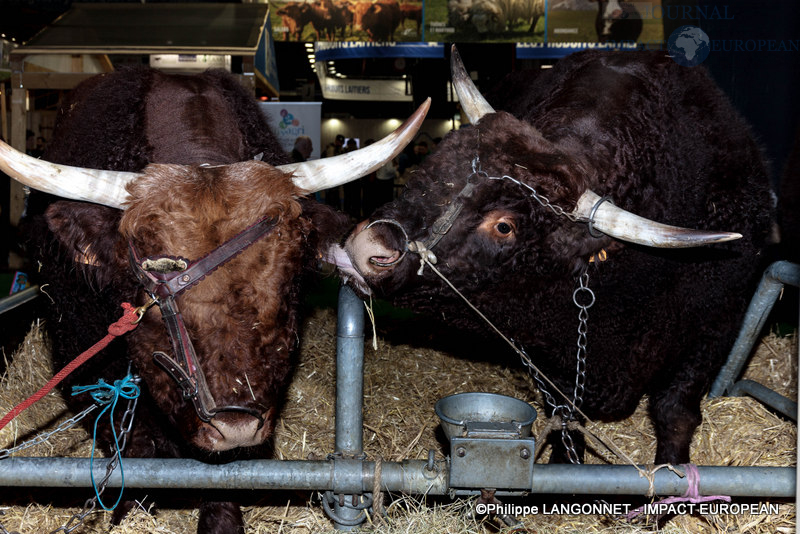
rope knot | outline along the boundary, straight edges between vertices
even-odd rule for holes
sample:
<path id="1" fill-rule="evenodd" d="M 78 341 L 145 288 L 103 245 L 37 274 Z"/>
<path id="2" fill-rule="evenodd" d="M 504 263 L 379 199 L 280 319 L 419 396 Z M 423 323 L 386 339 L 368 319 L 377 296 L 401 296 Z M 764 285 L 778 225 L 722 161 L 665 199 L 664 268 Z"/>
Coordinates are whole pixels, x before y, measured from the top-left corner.
<path id="1" fill-rule="evenodd" d="M 109 334 L 117 337 L 135 329 L 137 325 L 139 317 L 137 313 L 137 309 L 129 303 L 125 302 L 121 304 L 124 312 L 122 317 L 108 327 Z"/>
<path id="2" fill-rule="evenodd" d="M 643 476 L 649 480 L 650 487 L 646 496 L 651 497 L 655 495 L 655 472 L 662 468 L 666 468 L 673 472 L 680 477 L 687 479 L 687 488 L 683 495 L 670 497 L 656 501 L 661 505 L 666 505 L 683 502 L 696 503 L 694 504 L 720 500 L 726 502 L 731 502 L 731 497 L 724 495 L 716 495 L 702 496 L 699 491 L 700 475 L 698 468 L 695 464 L 688 463 L 679 465 L 683 468 L 683 472 L 670 464 L 666 464 L 655 466 L 644 474 L 640 472 L 640 476 Z M 645 507 L 640 507 L 631 511 L 626 515 L 629 521 L 633 520 L 644 513 Z"/>
<path id="3" fill-rule="evenodd" d="M 140 390 L 137 384 L 138 380 L 129 373 L 123 380 L 115 380 L 113 386 L 100 379 L 97 384 L 85 386 L 73 386 L 72 396 L 89 391 L 93 399 L 100 404 L 105 405 L 96 418 L 93 429 L 93 439 L 90 460 L 90 476 L 97 500 L 104 510 L 111 511 L 115 509 L 121 500 L 124 489 L 124 472 L 118 436 L 114 420 L 114 413 L 119 397 L 131 400 L 138 398 Z M 111 506 L 107 506 L 100 497 L 105 485 L 104 481 L 99 489 L 95 481 L 93 468 L 97 441 L 97 430 L 101 419 L 107 412 L 114 444 L 114 458 L 118 459 L 122 483 L 116 502 Z"/>
<path id="4" fill-rule="evenodd" d="M 417 271 L 417 275 L 422 276 L 425 264 L 425 263 L 436 264 L 438 260 L 433 251 L 429 250 L 422 241 L 413 241 L 408 243 L 407 248 L 410 251 L 419 255 L 421 260 L 419 270 Z"/>
<path id="5" fill-rule="evenodd" d="M 88 392 L 97 403 L 103 405 L 114 403 L 121 397 L 129 400 L 137 398 L 140 393 L 140 389 L 131 375 L 127 375 L 123 380 L 115 380 L 113 384 L 109 384 L 102 379 L 99 379 L 97 384 L 84 386 L 73 386 L 72 391 L 73 396 Z"/>

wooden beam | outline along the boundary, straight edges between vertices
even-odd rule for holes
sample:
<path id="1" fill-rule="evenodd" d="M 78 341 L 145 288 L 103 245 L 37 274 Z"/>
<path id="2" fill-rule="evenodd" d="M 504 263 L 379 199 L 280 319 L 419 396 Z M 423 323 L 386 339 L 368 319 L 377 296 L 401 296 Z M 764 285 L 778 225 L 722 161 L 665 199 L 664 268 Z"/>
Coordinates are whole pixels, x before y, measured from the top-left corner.
<path id="1" fill-rule="evenodd" d="M 6 99 L 8 93 L 5 82 L 1 82 L 0 85 L 0 136 L 2 136 L 3 140 L 8 141 L 9 138 L 8 125 L 7 106 Z"/>
<path id="2" fill-rule="evenodd" d="M 107 54 L 99 54 L 95 56 L 97 57 L 102 67 L 104 72 L 112 72 L 115 70 L 112 62 Z"/>
<path id="3" fill-rule="evenodd" d="M 11 69 L 11 132 L 10 143 L 15 149 L 25 152 L 26 148 L 26 101 L 27 91 L 22 83 L 23 69 L 23 58 L 12 55 L 10 63 Z M 10 194 L 9 219 L 13 227 L 17 226 L 23 212 L 25 203 L 25 195 L 23 187 L 18 181 L 10 180 Z"/>

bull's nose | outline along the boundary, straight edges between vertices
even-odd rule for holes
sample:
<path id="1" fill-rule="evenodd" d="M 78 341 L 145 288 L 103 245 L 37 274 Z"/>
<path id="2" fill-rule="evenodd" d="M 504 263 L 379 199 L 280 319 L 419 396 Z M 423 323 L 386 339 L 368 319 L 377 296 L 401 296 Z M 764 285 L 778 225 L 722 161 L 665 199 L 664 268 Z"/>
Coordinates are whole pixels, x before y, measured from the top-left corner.
<path id="1" fill-rule="evenodd" d="M 375 250 L 375 254 L 371 255 L 368 261 L 379 270 L 392 268 L 395 264 L 401 260 L 404 255 L 408 238 L 404 229 L 397 221 L 390 219 L 378 219 L 369 223 L 364 229 L 367 230 L 374 229 L 375 232 L 383 235 L 383 239 L 388 245 L 387 247 Z"/>
<path id="2" fill-rule="evenodd" d="M 194 440 L 194 444 L 202 449 L 219 452 L 241 447 L 248 447 L 260 445 L 266 440 L 270 433 L 268 424 L 263 424 L 258 418 L 247 415 L 223 413 L 218 413 L 207 423 L 202 423 Z"/>
<path id="3" fill-rule="evenodd" d="M 373 275 L 391 269 L 404 257 L 407 238 L 405 231 L 396 221 L 385 219 L 378 219 L 367 224 L 363 222 L 358 225 L 346 243 L 345 247 L 356 269 L 363 275 Z"/>
<path id="4" fill-rule="evenodd" d="M 380 270 L 393 268 L 392 267 L 401 259 L 402 255 L 399 251 L 393 250 L 389 256 L 379 255 L 374 255 L 369 258 L 369 262 L 376 268 Z"/>

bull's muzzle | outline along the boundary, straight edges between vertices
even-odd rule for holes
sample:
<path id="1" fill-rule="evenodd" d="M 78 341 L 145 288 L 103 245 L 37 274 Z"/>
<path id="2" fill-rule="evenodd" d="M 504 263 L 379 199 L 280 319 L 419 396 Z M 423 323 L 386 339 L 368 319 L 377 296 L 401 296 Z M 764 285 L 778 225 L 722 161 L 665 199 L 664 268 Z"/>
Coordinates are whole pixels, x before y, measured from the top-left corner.
<path id="1" fill-rule="evenodd" d="M 231 412 L 219 412 L 207 422 L 202 423 L 193 440 L 194 445 L 208 451 L 220 452 L 242 447 L 249 447 L 261 445 L 271 434 L 271 424 L 263 424 L 263 420 L 268 420 L 271 410 L 257 418 L 248 415 Z"/>
<path id="2" fill-rule="evenodd" d="M 408 237 L 402 226 L 398 222 L 388 219 L 379 219 L 368 223 L 364 221 L 359 224 L 348 239 L 345 247 L 355 269 L 363 276 L 375 275 L 392 269 L 404 258 L 407 251 Z"/>

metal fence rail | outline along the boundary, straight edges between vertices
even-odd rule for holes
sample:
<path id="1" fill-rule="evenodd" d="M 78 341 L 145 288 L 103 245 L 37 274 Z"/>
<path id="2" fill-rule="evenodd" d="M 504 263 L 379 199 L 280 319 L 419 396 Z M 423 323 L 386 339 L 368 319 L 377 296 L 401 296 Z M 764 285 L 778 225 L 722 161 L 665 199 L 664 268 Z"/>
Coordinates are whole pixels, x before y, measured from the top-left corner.
<path id="1" fill-rule="evenodd" d="M 125 486 L 130 488 L 285 490 L 332 491 L 337 494 L 359 494 L 371 492 L 374 484 L 375 462 L 349 459 L 317 460 L 261 460 L 239 461 L 223 465 L 212 465 L 189 459 L 124 459 Z M 533 485 L 526 492 L 542 494 L 625 495 L 646 495 L 650 483 L 631 465 L 602 465 L 536 464 L 533 469 Z M 795 495 L 796 471 L 795 467 L 743 467 L 699 466 L 699 492 L 705 495 L 720 494 L 735 496 L 790 498 Z M 76 488 L 91 487 L 89 458 L 10 458 L 0 462 L 0 486 Z M 467 495 L 479 492 L 479 488 L 448 488 L 449 473 L 446 461 L 436 461 L 432 470 L 427 460 L 407 460 L 400 462 L 382 462 L 381 487 L 383 491 L 436 495 Z M 654 488 L 657 495 L 684 495 L 688 487 L 688 477 L 681 477 L 665 468 L 654 473 Z M 95 459 L 95 477 L 105 474 L 106 459 Z M 117 470 L 110 478 L 109 487 L 119 487 L 122 481 Z M 473 468 L 480 470 L 482 466 L 476 464 Z M 498 495 L 511 493 L 498 491 Z"/>

